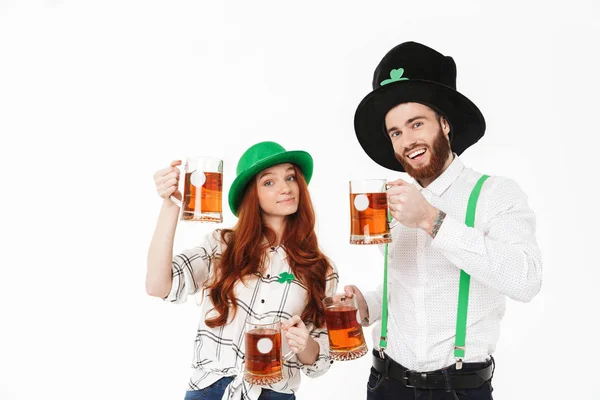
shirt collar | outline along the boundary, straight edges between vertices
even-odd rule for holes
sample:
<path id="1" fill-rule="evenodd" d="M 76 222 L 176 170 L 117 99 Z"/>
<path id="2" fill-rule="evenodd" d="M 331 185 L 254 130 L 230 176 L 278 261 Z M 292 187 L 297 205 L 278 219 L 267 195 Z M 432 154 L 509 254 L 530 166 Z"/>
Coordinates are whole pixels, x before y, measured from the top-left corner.
<path id="1" fill-rule="evenodd" d="M 452 162 L 444 172 L 429 185 L 425 189 L 420 185 L 417 180 L 413 180 L 415 185 L 420 191 L 424 189 L 428 190 L 437 196 L 440 197 L 456 180 L 465 167 L 463 163 L 455 153 L 453 153 L 454 158 Z"/>
<path id="2" fill-rule="evenodd" d="M 270 258 L 276 254 L 283 260 L 287 260 L 287 253 L 286 249 L 283 245 L 279 245 L 277 246 L 269 246 L 267 249 L 267 253 Z M 268 243 L 265 237 L 263 237 L 262 243 Z"/>
<path id="3" fill-rule="evenodd" d="M 269 251 L 272 253 L 277 253 L 281 258 L 285 259 L 287 255 L 286 251 L 284 246 L 280 245 L 278 246 L 273 246 L 269 247 Z"/>

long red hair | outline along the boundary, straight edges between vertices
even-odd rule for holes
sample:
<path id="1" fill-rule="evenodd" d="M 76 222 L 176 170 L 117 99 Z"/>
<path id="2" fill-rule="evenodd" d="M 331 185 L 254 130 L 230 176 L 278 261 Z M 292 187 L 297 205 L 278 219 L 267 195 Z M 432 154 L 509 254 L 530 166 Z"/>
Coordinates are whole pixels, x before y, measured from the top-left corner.
<path id="1" fill-rule="evenodd" d="M 230 311 L 234 317 L 238 306 L 234 293 L 235 284 L 261 271 L 269 247 L 276 241 L 276 233 L 262 221 L 256 182 L 249 184 L 238 211 L 239 219 L 234 228 L 221 230 L 221 239 L 227 245 L 216 268 L 214 281 L 206 288 L 217 315 L 205 321 L 206 325 L 212 328 L 225 325 L 228 321 Z M 304 323 L 311 322 L 318 327 L 324 326 L 325 318 L 322 300 L 325 296 L 326 276 L 331 267 L 329 261 L 319 249 L 315 230 L 315 216 L 306 181 L 299 168 L 294 165 L 299 191 L 299 208 L 294 214 L 287 216 L 281 244 L 286 250 L 288 262 L 295 277 L 307 288 L 308 302 L 301 316 Z"/>

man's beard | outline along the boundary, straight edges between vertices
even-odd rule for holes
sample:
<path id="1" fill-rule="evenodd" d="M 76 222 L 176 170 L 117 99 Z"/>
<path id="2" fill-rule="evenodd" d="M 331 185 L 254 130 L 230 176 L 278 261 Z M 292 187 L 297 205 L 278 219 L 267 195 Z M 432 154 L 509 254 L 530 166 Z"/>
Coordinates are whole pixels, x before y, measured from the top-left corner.
<path id="1" fill-rule="evenodd" d="M 418 181 L 422 180 L 435 178 L 441 174 L 444 166 L 450 155 L 450 146 L 440 126 L 439 132 L 434 140 L 433 149 L 428 145 L 419 144 L 411 147 L 411 149 L 404 154 L 406 154 L 412 149 L 425 146 L 430 154 L 430 160 L 428 164 L 424 166 L 416 168 L 413 168 L 405 157 L 395 153 L 395 157 L 402 165 L 407 173 L 412 177 Z"/>

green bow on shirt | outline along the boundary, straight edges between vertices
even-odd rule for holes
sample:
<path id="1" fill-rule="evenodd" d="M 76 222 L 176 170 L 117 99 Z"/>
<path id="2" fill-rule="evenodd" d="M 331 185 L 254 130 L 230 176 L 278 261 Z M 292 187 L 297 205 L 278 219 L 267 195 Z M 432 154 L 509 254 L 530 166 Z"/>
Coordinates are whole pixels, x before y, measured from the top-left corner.
<path id="1" fill-rule="evenodd" d="M 294 275 L 290 273 L 286 272 L 282 272 L 279 276 L 278 282 L 281 283 L 285 283 L 287 282 L 288 284 L 295 279 Z"/>

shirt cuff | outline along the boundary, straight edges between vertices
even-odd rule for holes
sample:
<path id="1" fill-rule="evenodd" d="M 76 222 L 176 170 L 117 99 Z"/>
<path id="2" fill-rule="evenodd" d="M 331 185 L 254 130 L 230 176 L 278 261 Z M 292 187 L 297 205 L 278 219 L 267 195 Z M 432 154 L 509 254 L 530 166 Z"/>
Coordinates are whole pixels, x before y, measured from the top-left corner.
<path id="1" fill-rule="evenodd" d="M 367 305 L 369 314 L 368 323 L 362 325 L 366 327 L 371 325 L 381 318 L 382 309 L 381 311 L 382 303 L 382 299 L 380 298 L 382 294 L 376 291 L 368 292 L 364 295 Z M 365 318 L 362 315 L 361 318 Z"/>
<path id="2" fill-rule="evenodd" d="M 469 227 L 463 222 L 451 216 L 447 215 L 444 220 L 436 236 L 431 242 L 431 246 L 443 252 L 456 253 L 457 249 L 483 255 L 486 251 L 482 233 L 475 229 Z"/>
<path id="3" fill-rule="evenodd" d="M 317 344 L 319 345 L 319 354 L 317 360 L 313 364 L 307 365 L 302 365 L 301 368 L 305 375 L 312 378 L 321 376 L 322 375 L 329 370 L 330 367 L 333 362 L 329 355 L 329 346 L 323 346 L 321 342 L 317 340 Z M 326 337 L 327 341 L 329 339 Z"/>
<path id="4" fill-rule="evenodd" d="M 182 296 L 181 284 L 183 279 L 184 279 L 182 270 L 178 273 L 174 273 L 172 277 L 172 286 L 170 292 L 167 297 L 164 298 L 164 300 L 169 302 L 176 303 L 183 303 L 185 300 L 185 296 Z"/>

